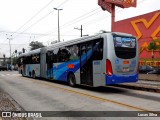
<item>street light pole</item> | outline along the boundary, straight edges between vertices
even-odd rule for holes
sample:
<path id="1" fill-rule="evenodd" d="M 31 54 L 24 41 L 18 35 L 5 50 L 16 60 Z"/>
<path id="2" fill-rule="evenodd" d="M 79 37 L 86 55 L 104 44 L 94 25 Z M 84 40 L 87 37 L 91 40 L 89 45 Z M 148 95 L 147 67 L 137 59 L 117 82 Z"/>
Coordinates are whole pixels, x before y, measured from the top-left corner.
<path id="1" fill-rule="evenodd" d="M 11 59 L 10 63 L 12 68 L 12 66 L 12 60 L 11 51 L 11 47 L 10 40 L 12 40 L 12 34 L 9 39 L 9 37 L 7 38 L 9 41 L 10 53 L 10 61 Z M 13 69 L 11 68 L 11 70 Z M 7 35 L 7 34 L 6 33 L 6 35 Z"/>
<path id="2" fill-rule="evenodd" d="M 59 11 L 64 9 L 53 8 L 58 11 L 58 42 L 60 42 L 60 32 L 59 19 Z"/>

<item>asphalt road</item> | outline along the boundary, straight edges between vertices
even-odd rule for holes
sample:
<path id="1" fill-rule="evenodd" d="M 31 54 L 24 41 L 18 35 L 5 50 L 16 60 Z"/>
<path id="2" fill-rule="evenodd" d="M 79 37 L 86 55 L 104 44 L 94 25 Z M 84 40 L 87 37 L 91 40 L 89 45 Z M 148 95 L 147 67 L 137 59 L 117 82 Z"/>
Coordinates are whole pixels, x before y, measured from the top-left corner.
<path id="1" fill-rule="evenodd" d="M 0 89 L 2 89 L 10 95 L 21 107 L 27 111 L 123 111 L 127 114 L 129 114 L 125 111 L 150 111 L 156 113 L 160 110 L 160 94 L 142 91 L 127 89 L 126 88 L 110 87 L 93 88 L 82 86 L 77 86 L 75 89 L 61 82 L 53 82 L 42 80 L 34 79 L 25 77 L 21 77 L 17 72 L 13 71 L 0 71 Z M 136 117 L 128 118 L 120 117 L 117 118 L 123 120 L 127 119 L 130 120 L 144 119 L 149 120 L 151 119 L 156 120 L 160 119 L 157 117 L 141 117 Z M 96 120 L 102 119 L 107 119 L 102 116 L 103 117 L 97 117 L 77 118 L 75 119 L 98 119 Z M 61 117 L 61 118 L 69 120 L 75 118 Z M 113 119 L 113 117 L 109 117 L 108 119 Z M 56 117 L 53 119 L 60 119 Z M 52 118 L 44 118 L 47 119 L 52 119 Z"/>

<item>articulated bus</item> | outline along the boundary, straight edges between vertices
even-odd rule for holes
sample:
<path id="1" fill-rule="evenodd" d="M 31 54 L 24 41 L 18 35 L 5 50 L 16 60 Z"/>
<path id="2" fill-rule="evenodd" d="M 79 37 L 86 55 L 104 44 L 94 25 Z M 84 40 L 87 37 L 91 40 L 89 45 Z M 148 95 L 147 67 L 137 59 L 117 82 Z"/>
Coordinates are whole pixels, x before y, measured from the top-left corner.
<path id="1" fill-rule="evenodd" d="M 36 78 L 42 78 L 46 79 L 64 81 L 68 82 L 70 86 L 75 86 L 76 84 L 87 85 L 95 87 L 122 83 L 131 82 L 136 82 L 138 79 L 138 43 L 135 37 L 129 34 L 112 32 L 104 33 L 92 36 L 87 37 L 83 37 L 78 39 L 62 42 L 57 43 L 50 46 L 28 52 L 20 55 L 19 59 L 21 63 L 21 75 Z"/>

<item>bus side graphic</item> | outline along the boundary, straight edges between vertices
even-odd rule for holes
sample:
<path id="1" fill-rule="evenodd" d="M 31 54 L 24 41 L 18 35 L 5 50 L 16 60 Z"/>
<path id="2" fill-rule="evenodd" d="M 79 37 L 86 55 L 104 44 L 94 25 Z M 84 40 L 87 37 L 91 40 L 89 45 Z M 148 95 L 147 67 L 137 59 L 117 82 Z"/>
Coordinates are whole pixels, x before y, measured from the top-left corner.
<path id="1" fill-rule="evenodd" d="M 87 53 L 83 54 L 80 58 L 80 59 L 76 60 L 71 61 L 67 62 L 57 65 L 53 66 L 54 67 L 46 71 L 47 79 L 52 75 L 50 74 L 53 74 L 54 80 L 62 80 L 67 81 L 67 77 L 68 71 L 71 72 L 75 73 L 79 68 L 80 70 L 80 61 L 81 58 L 81 67 L 82 66 L 90 59 L 93 54 L 94 51 L 96 50 L 99 44 L 95 45 L 93 48 L 93 53 L 92 50 L 91 48 Z M 68 64 L 74 64 L 74 68 L 68 68 L 68 66 L 67 68 Z"/>

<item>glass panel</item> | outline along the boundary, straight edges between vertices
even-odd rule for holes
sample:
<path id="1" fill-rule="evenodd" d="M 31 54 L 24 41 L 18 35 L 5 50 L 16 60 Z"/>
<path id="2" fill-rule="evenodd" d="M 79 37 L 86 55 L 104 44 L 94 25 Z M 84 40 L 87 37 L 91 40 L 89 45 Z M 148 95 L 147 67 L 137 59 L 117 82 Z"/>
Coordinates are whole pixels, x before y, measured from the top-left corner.
<path id="1" fill-rule="evenodd" d="M 130 59 L 135 57 L 136 55 L 136 39 L 131 37 L 114 36 L 113 38 L 115 49 L 116 56 L 123 59 Z"/>

